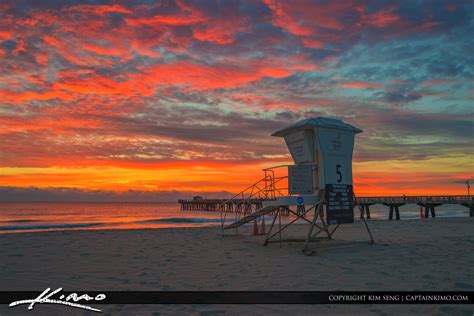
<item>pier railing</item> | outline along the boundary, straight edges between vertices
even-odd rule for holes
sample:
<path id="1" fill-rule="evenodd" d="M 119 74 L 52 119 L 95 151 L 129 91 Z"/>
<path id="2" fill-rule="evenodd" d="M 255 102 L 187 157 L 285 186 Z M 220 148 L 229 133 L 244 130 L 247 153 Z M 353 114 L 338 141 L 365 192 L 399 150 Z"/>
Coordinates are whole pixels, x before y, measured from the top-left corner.
<path id="1" fill-rule="evenodd" d="M 463 203 L 470 204 L 474 202 L 474 197 L 467 195 L 447 195 L 443 196 L 386 196 L 364 197 L 357 197 L 354 202 L 360 204 L 395 204 L 393 203 L 402 204 L 465 204 Z"/>

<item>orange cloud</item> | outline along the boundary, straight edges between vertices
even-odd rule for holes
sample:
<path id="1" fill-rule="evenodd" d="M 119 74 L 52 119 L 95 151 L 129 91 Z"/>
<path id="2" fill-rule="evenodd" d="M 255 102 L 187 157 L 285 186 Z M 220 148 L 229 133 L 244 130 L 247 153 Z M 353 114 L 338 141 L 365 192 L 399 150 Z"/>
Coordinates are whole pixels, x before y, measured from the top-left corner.
<path id="1" fill-rule="evenodd" d="M 91 5 L 79 4 L 81 5 L 76 5 L 69 7 L 67 7 L 64 11 L 69 12 L 79 12 L 83 14 L 88 14 L 103 15 L 107 13 L 116 13 L 129 14 L 133 13 L 133 11 L 121 5 L 116 4 L 110 5 Z"/>
<path id="2" fill-rule="evenodd" d="M 384 85 L 378 83 L 374 83 L 355 81 L 357 82 L 348 82 L 336 84 L 337 86 L 345 88 L 362 89 L 380 89 L 384 88 Z"/>
<path id="3" fill-rule="evenodd" d="M 0 39 L 5 40 L 7 40 L 13 37 L 14 33 L 6 30 L 0 30 Z"/>
<path id="4" fill-rule="evenodd" d="M 357 22 L 349 20 L 349 23 L 354 23 L 349 28 L 343 22 L 345 17 L 350 14 L 355 17 L 359 17 L 359 12 L 363 10 L 359 5 L 355 4 L 351 1 L 332 1 L 325 3 L 317 3 L 307 0 L 302 0 L 290 2 L 271 0 L 264 0 L 265 4 L 272 10 L 273 16 L 272 23 L 294 35 L 299 36 L 306 47 L 315 48 L 319 49 L 324 47 L 326 43 L 335 41 L 343 36 L 351 33 L 356 23 Z M 344 29 L 348 29 L 345 32 L 341 33 Z"/>
<path id="5" fill-rule="evenodd" d="M 248 30 L 248 28 L 245 24 L 246 20 L 240 17 L 228 17 L 224 16 L 211 22 L 213 23 L 206 23 L 193 29 L 193 37 L 201 41 L 206 41 L 217 44 L 222 45 L 230 44 L 234 42 L 236 34 Z"/>
<path id="6" fill-rule="evenodd" d="M 259 80 L 265 77 L 282 78 L 293 74 L 282 66 L 281 68 L 268 65 L 260 65 L 241 67 L 231 67 L 223 65 L 213 66 L 201 65 L 184 62 L 179 62 L 174 64 L 160 64 L 145 68 L 142 73 L 131 76 L 133 81 L 140 82 L 148 87 L 155 87 L 160 84 L 171 86 L 177 85 L 184 87 L 186 91 L 215 89 L 224 88 L 233 88 L 240 87 L 248 83 Z"/>
<path id="7" fill-rule="evenodd" d="M 22 103 L 30 101 L 35 100 L 41 101 L 54 99 L 58 98 L 64 101 L 70 101 L 75 99 L 75 96 L 72 95 L 65 92 L 59 91 L 48 91 L 44 92 L 28 91 L 18 92 L 7 90 L 0 90 L 0 96 L 3 102 L 15 104 Z"/>
<path id="8" fill-rule="evenodd" d="M 393 13 L 393 12 L 395 8 L 392 7 L 392 8 L 379 11 L 375 12 L 374 13 L 369 15 L 364 19 L 364 23 L 365 23 L 379 27 L 385 27 L 400 20 L 399 16 Z"/>

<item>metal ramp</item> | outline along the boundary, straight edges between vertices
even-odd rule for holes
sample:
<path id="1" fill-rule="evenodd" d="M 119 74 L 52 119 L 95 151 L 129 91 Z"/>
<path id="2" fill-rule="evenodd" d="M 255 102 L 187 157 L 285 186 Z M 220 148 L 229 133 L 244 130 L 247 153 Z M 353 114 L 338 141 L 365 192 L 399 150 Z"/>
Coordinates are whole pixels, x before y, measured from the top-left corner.
<path id="1" fill-rule="evenodd" d="M 232 229 L 237 228 L 245 224 L 257 219 L 259 217 L 267 214 L 277 210 L 280 206 L 267 206 L 253 213 L 243 217 L 237 221 L 229 225 L 224 227 L 224 229 Z"/>

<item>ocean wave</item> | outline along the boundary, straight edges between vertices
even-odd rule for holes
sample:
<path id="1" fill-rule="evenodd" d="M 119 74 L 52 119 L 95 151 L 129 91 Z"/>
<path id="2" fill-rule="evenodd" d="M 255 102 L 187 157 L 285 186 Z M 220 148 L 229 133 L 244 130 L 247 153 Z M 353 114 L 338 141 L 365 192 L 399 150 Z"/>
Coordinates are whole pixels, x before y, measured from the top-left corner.
<path id="1" fill-rule="evenodd" d="M 83 223 L 75 223 L 53 224 L 25 225 L 18 225 L 0 226 L 0 231 L 32 230 L 40 230 L 57 229 L 62 230 L 67 229 L 82 228 L 86 228 L 100 226 L 109 227 L 116 226 L 120 226 L 124 224 L 138 223 L 147 224 L 172 223 L 176 224 L 191 223 L 199 224 L 200 223 L 219 223 L 222 221 L 216 217 L 215 219 L 209 218 L 162 218 L 158 219 L 152 219 L 139 221 L 125 222 L 105 222 Z M 34 222 L 33 220 L 21 220 L 17 221 L 0 221 L 6 223 L 13 223 L 17 222 L 21 223 Z M 234 219 L 226 219 L 225 222 L 234 221 Z"/>
<path id="2" fill-rule="evenodd" d="M 158 219 L 152 219 L 141 221 L 138 222 L 145 223 L 217 223 L 221 222 L 221 220 L 217 218 L 214 219 L 210 218 L 162 218 Z M 234 219 L 226 219 L 225 222 L 234 221 Z"/>
<path id="3" fill-rule="evenodd" d="M 84 228 L 98 226 L 105 224 L 103 223 L 72 223 L 68 224 L 61 224 L 39 225 L 26 225 L 4 226 L 0 226 L 0 231 L 15 230 L 29 230 L 50 229 L 59 229 L 80 228 Z"/>

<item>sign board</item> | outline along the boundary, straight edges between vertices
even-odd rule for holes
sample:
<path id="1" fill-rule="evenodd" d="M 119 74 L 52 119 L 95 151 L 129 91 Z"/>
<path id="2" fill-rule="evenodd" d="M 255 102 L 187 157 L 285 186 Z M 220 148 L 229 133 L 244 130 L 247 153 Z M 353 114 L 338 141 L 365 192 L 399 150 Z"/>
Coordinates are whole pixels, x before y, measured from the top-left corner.
<path id="1" fill-rule="evenodd" d="M 352 185 L 340 184 L 327 184 L 325 192 L 327 220 L 328 225 L 339 224 L 352 223 L 354 222 L 353 199 L 353 190 Z"/>
<path id="2" fill-rule="evenodd" d="M 294 165 L 288 167 L 288 190 L 289 194 L 313 194 L 314 187 L 313 182 L 313 166 L 309 165 Z"/>
<path id="3" fill-rule="evenodd" d="M 340 130 L 332 128 L 319 127 L 317 133 L 321 150 L 322 158 L 321 160 L 322 164 L 321 169 L 323 172 L 323 177 L 320 178 L 319 186 L 323 187 L 327 184 L 343 184 L 352 185 L 352 156 L 354 141 L 354 133 L 351 131 Z"/>
<path id="4" fill-rule="evenodd" d="M 285 142 L 286 142 L 293 159 L 297 164 L 312 162 L 314 161 L 313 145 L 313 141 L 311 131 L 302 130 L 285 136 Z"/>

